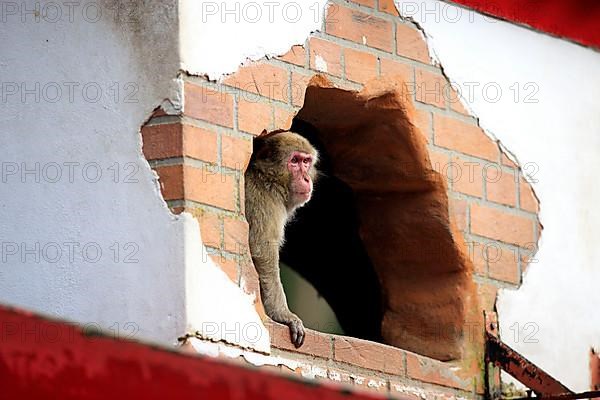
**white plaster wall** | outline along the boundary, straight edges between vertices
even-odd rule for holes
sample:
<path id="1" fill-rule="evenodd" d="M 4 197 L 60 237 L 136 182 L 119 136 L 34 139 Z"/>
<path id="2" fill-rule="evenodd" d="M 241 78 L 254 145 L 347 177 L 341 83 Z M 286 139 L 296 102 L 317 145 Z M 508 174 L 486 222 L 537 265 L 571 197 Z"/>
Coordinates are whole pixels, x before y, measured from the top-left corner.
<path id="1" fill-rule="evenodd" d="M 224 74 L 235 72 L 246 59 L 256 60 L 266 56 L 274 56 L 286 53 L 293 44 L 303 44 L 310 33 L 321 28 L 323 20 L 323 13 L 326 0 L 299 1 L 295 0 L 269 1 L 238 0 L 210 1 L 180 0 L 181 38 L 180 44 L 183 69 L 194 74 L 206 74 L 212 79 L 218 80 Z M 197 40 L 208 36 L 211 40 Z"/>
<path id="2" fill-rule="evenodd" d="M 269 336 L 252 306 L 252 299 L 240 291 L 211 261 L 201 243 L 197 222 L 190 215 L 174 216 L 169 212 L 161 196 L 156 178 L 141 153 L 140 128 L 155 107 L 167 98 L 174 108 L 181 107 L 181 86 L 176 77 L 180 67 L 178 40 L 178 5 L 176 1 L 155 1 L 142 2 L 111 2 L 54 3 L 50 8 L 43 2 L 14 2 L 15 8 L 2 8 L 0 28 L 0 168 L 0 303 L 9 304 L 107 329 L 122 336 L 155 341 L 171 345 L 181 334 L 209 329 L 204 335 L 218 341 L 222 339 L 269 352 Z M 231 335 L 233 321 L 239 324 L 251 324 L 259 332 L 248 338 Z M 228 304 L 217 313 L 206 304 Z M 36 169 L 40 171 L 22 176 L 24 168 Z M 24 87 L 33 92 L 22 96 Z M 96 180 L 97 166 L 102 175 Z M 97 248 L 102 255 L 95 261 Z M 81 252 L 85 245 L 90 253 Z"/>
<path id="3" fill-rule="evenodd" d="M 201 247 L 191 244 L 198 233 L 196 224 L 190 216 L 175 217 L 169 214 L 157 190 L 155 178 L 141 156 L 138 129 L 151 110 L 167 97 L 178 107 L 180 92 L 175 77 L 179 68 L 216 79 L 235 70 L 244 59 L 284 53 L 293 44 L 301 44 L 312 30 L 322 27 L 323 0 L 300 5 L 300 18 L 281 12 L 290 1 L 278 2 L 275 8 L 258 2 L 262 18 L 257 19 L 256 9 L 242 7 L 250 2 L 225 1 L 235 12 L 227 14 L 221 3 L 180 0 L 180 31 L 178 40 L 175 2 L 150 2 L 142 9 L 122 13 L 135 19 L 126 23 L 110 14 L 91 24 L 75 12 L 74 22 L 44 23 L 21 22 L 21 16 L 3 14 L 0 29 L 0 74 L 2 82 L 33 83 L 96 82 L 105 90 L 117 81 L 122 89 L 115 103 L 113 91 L 94 104 L 76 94 L 72 103 L 65 94 L 59 102 L 20 100 L 20 94 L 3 98 L 0 110 L 0 165 L 58 162 L 98 163 L 110 178 L 91 184 L 76 174 L 74 184 L 64 179 L 57 183 L 21 181 L 20 170 L 0 183 L 0 237 L 3 243 L 98 243 L 107 256 L 94 265 L 77 256 L 74 261 L 36 262 L 30 256 L 21 262 L 22 247 L 0 264 L 0 301 L 107 327 L 133 322 L 140 328 L 138 336 L 169 343 L 187 329 L 199 329 L 218 315 L 201 301 L 227 292 L 238 305 L 221 309 L 227 316 L 218 321 L 240 321 L 252 324 L 258 320 L 243 295 L 206 282 L 225 282 Z M 484 128 L 501 140 L 525 164 L 537 166 L 535 189 L 541 200 L 544 230 L 536 264 L 531 267 L 519 292 L 502 292 L 499 305 L 503 339 L 574 389 L 584 390 L 588 388 L 587 351 L 590 345 L 600 346 L 599 292 L 594 289 L 600 277 L 597 261 L 600 251 L 592 240 L 600 235 L 600 189 L 593 178 L 599 164 L 595 155 L 600 146 L 600 112 L 595 88 L 600 87 L 600 56 L 597 52 L 513 25 L 497 21 L 433 0 L 396 2 L 402 14 L 413 18 L 426 30 L 430 45 L 450 78 L 464 87 L 480 84 L 465 98 Z M 122 170 L 129 161 L 139 166 L 136 183 L 112 182 L 109 167 L 117 162 Z M 134 264 L 110 261 L 113 254 L 109 246 L 114 243 L 139 245 Z M 529 321 L 538 325 L 537 343 L 523 343 L 523 331 L 516 342 L 510 327 L 517 322 L 521 328 Z M 487 83 L 498 84 L 504 94 L 494 103 L 480 89 Z M 131 82 L 138 88 L 137 103 L 124 102 L 124 85 Z M 524 103 L 528 81 L 537 84 L 536 103 Z M 521 93 L 516 102 L 510 89 L 517 82 Z M 265 335 L 255 347 L 264 348 Z M 220 331 L 211 335 L 217 340 L 223 337 Z M 25 3 L 32 10 L 34 2 Z"/>
<path id="4" fill-rule="evenodd" d="M 600 292 L 597 287 L 600 280 L 600 248 L 595 242 L 600 236 L 600 188 L 596 175 L 600 165 L 600 101 L 597 96 L 600 85 L 600 53 L 571 43 L 491 18 L 435 0 L 414 1 L 400 0 L 395 2 L 402 15 L 412 18 L 423 27 L 433 51 L 451 80 L 462 88 L 469 107 L 480 120 L 482 127 L 502 141 L 533 174 L 536 181 L 533 186 L 541 202 L 541 221 L 544 226 L 536 263 L 529 267 L 522 287 L 517 291 L 501 291 L 498 307 L 503 340 L 571 388 L 578 391 L 589 390 L 588 353 L 590 346 L 600 346 Z M 524 97 L 536 87 L 540 89 L 530 98 L 539 100 L 535 103 L 526 102 Z M 533 325 L 522 331 L 529 321 L 540 329 L 525 343 L 525 337 L 534 331 Z M 515 91 L 510 89 L 516 82 L 521 89 L 515 102 Z M 498 100 L 492 86 L 501 87 L 502 93 Z M 482 89 L 485 84 L 490 84 L 487 94 Z M 515 331 L 516 323 L 521 328 L 518 336 Z M 536 86 L 524 87 L 530 81 Z M 474 87 L 470 97 L 468 86 Z"/>

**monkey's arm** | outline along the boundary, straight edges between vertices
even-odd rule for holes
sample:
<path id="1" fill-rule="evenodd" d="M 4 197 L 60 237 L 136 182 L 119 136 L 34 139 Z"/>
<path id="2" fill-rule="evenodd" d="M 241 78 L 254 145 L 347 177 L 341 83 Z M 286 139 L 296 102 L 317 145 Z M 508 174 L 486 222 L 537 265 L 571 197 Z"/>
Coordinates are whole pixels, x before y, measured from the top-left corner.
<path id="1" fill-rule="evenodd" d="M 275 321 L 288 325 L 290 330 L 291 340 L 297 349 L 303 344 L 305 335 L 303 323 L 300 318 L 290 311 L 287 304 L 287 301 L 281 281 L 279 263 L 279 244 L 276 240 L 269 242 L 265 242 L 256 256 L 253 255 L 253 260 L 259 276 L 261 296 L 265 310 L 268 316 Z"/>

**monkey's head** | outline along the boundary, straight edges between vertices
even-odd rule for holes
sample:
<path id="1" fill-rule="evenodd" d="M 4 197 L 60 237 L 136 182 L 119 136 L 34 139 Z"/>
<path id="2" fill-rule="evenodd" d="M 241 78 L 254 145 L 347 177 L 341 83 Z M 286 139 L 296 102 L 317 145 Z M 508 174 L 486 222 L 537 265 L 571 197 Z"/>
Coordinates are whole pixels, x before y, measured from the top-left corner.
<path id="1" fill-rule="evenodd" d="M 257 170 L 273 185 L 278 185 L 284 188 L 283 192 L 288 210 L 293 210 L 309 201 L 312 195 L 313 186 L 317 173 L 315 166 L 318 159 L 318 151 L 303 137 L 293 132 L 280 130 L 267 133 L 265 131 L 254 140 L 254 152 L 251 159 L 251 166 Z"/>

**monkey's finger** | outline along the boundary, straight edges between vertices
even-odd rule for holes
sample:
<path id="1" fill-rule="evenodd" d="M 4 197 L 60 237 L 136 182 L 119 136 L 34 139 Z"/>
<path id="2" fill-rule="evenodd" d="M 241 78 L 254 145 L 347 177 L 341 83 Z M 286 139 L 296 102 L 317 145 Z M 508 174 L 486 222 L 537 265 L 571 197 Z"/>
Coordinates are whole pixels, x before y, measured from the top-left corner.
<path id="1" fill-rule="evenodd" d="M 303 329 L 302 329 L 299 331 L 297 344 L 294 346 L 297 348 L 301 347 L 303 345 L 305 337 L 305 333 Z"/>
<path id="2" fill-rule="evenodd" d="M 291 340 L 293 344 L 297 347 L 296 344 L 297 340 L 297 336 L 298 334 L 295 326 L 292 324 L 290 327 Z"/>

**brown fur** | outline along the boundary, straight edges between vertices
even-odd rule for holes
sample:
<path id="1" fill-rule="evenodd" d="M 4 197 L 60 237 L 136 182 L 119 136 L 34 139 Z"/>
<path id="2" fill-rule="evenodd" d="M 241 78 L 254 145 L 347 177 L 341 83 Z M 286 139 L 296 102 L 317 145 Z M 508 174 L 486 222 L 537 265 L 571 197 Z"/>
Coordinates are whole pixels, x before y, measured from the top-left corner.
<path id="1" fill-rule="evenodd" d="M 301 319 L 289 310 L 280 277 L 279 262 L 279 250 L 284 240 L 284 228 L 296 209 L 303 204 L 294 204 L 290 194 L 292 177 L 287 167 L 287 163 L 293 151 L 299 151 L 313 155 L 314 162 L 308 173 L 312 180 L 316 179 L 316 170 L 317 152 L 307 140 L 299 135 L 288 131 L 276 131 L 269 133 L 264 132 L 254 140 L 254 152 L 245 175 L 245 203 L 246 215 L 250 228 L 249 242 L 251 255 L 259 277 L 262 301 L 268 316 L 273 320 L 289 326 L 292 341 L 296 347 L 300 347 L 304 340 L 304 328 Z"/>

